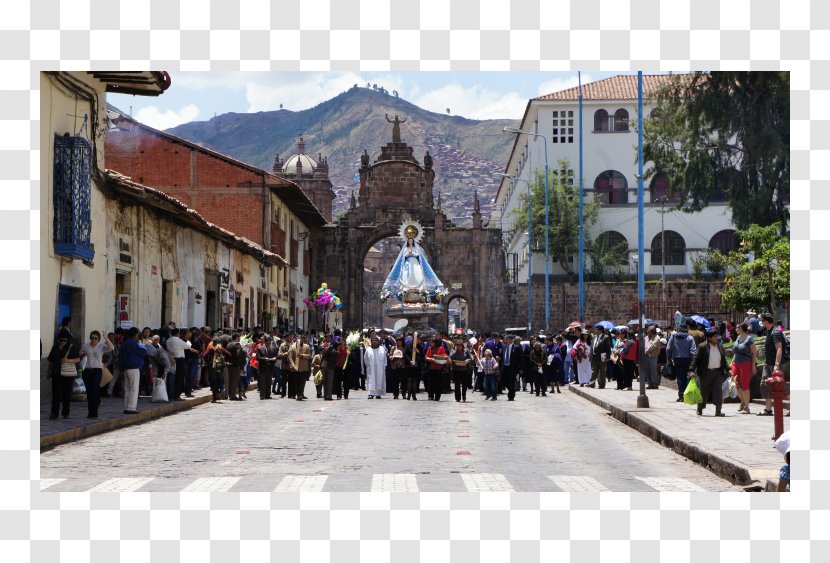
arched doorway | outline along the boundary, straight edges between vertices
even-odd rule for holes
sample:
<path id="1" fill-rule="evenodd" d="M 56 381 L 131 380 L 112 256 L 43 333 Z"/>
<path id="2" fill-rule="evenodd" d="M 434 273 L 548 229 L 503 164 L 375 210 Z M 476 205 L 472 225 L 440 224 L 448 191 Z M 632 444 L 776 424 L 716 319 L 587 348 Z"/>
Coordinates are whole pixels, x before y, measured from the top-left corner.
<path id="1" fill-rule="evenodd" d="M 465 331 L 469 328 L 468 321 L 468 306 L 467 299 L 459 295 L 451 297 L 447 304 L 447 331 L 449 335 L 457 334 L 459 330 Z"/>

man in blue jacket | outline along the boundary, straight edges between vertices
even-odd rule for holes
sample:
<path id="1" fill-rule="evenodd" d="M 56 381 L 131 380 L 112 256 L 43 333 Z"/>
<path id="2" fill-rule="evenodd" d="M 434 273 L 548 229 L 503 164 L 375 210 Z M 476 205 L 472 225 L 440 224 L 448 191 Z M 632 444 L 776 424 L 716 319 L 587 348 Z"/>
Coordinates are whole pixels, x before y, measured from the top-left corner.
<path id="1" fill-rule="evenodd" d="M 693 337 L 689 334 L 687 324 L 681 324 L 680 328 L 670 336 L 666 349 L 667 359 L 671 365 L 677 380 L 678 396 L 677 402 L 682 402 L 686 386 L 688 382 L 688 374 L 691 361 L 695 356 L 697 352 L 697 346 Z"/>
<path id="2" fill-rule="evenodd" d="M 124 414 L 137 414 L 137 404 L 139 388 L 140 370 L 143 366 L 147 350 L 145 345 L 139 342 L 139 331 L 137 327 L 132 327 L 128 331 L 125 339 L 121 346 L 120 353 L 120 366 L 121 370 L 124 375 L 124 391 L 125 407 Z"/>

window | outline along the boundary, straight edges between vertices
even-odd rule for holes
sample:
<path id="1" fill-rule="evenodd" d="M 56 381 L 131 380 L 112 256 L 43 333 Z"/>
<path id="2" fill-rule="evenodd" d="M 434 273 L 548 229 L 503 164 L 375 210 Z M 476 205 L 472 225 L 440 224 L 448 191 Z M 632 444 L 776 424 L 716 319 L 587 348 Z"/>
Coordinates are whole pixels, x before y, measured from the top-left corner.
<path id="1" fill-rule="evenodd" d="M 91 144 L 81 136 L 71 136 L 67 133 L 62 136 L 56 135 L 54 143 L 54 156 L 53 201 L 54 207 L 53 234 L 54 250 L 56 254 L 76 257 L 91 261 L 94 257 L 94 251 L 91 244 L 91 215 L 90 211 L 91 199 L 90 187 L 91 179 Z"/>
<path id="2" fill-rule="evenodd" d="M 716 250 L 724 254 L 738 249 L 738 246 L 734 230 L 722 230 L 717 233 L 710 239 L 709 246 L 710 249 Z"/>
<path id="3" fill-rule="evenodd" d="M 651 203 L 659 203 L 661 198 L 665 198 L 666 203 L 677 204 L 680 200 L 679 194 L 672 193 L 668 177 L 665 174 L 659 173 L 652 178 L 649 188 L 651 197 Z"/>
<path id="4" fill-rule="evenodd" d="M 614 126 L 613 130 L 617 132 L 625 132 L 629 131 L 629 115 L 627 110 L 621 108 L 616 111 L 614 115 Z"/>
<path id="5" fill-rule="evenodd" d="M 594 189 L 598 197 L 604 204 L 623 204 L 628 203 L 627 181 L 623 175 L 617 171 L 613 170 L 609 170 L 600 174 L 596 179 L 594 185 Z"/>
<path id="6" fill-rule="evenodd" d="M 604 131 L 608 131 L 608 113 L 605 109 L 600 109 L 595 112 L 594 117 L 594 130 L 599 132 Z"/>
<path id="7" fill-rule="evenodd" d="M 665 265 L 671 266 L 676 265 L 685 265 L 685 243 L 682 237 L 674 231 L 664 231 L 666 245 L 665 258 Z M 662 265 L 662 234 L 658 233 L 653 239 L 651 247 L 651 265 Z"/>
<path id="8" fill-rule="evenodd" d="M 612 265 L 621 266 L 625 266 L 628 262 L 628 252 L 629 248 L 627 239 L 620 233 L 616 231 L 606 231 L 598 236 L 596 242 L 601 249 L 607 251 L 603 253 L 613 261 Z"/>
<path id="9" fill-rule="evenodd" d="M 552 134 L 551 139 L 552 143 L 573 143 L 574 133 L 574 114 L 573 110 L 554 110 L 552 113 Z"/>

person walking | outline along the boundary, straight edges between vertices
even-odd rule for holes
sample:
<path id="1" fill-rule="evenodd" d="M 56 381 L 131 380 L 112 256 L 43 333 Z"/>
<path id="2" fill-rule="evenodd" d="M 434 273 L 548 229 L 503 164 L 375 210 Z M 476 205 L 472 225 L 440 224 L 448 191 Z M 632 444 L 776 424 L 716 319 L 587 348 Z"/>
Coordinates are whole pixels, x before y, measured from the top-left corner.
<path id="1" fill-rule="evenodd" d="M 277 356 L 280 361 L 280 380 L 277 389 L 277 393 L 284 399 L 287 393 L 289 398 L 295 398 L 294 387 L 294 381 L 293 372 L 289 358 L 290 349 L 294 341 L 293 335 L 288 335 L 281 343 L 279 347 Z"/>
<path id="2" fill-rule="evenodd" d="M 546 375 L 544 375 L 546 360 L 546 355 L 542 343 L 537 341 L 534 345 L 529 357 L 530 369 L 533 375 L 533 379 L 536 396 L 547 396 L 547 386 L 544 380 Z"/>
<path id="3" fill-rule="evenodd" d="M 112 344 L 105 334 L 95 330 L 89 334 L 89 341 L 82 346 L 79 354 L 81 358 L 86 358 L 85 366 L 82 372 L 83 379 L 87 393 L 88 418 L 98 418 L 98 410 L 101 400 L 101 382 L 104 354 L 113 350 Z"/>
<path id="4" fill-rule="evenodd" d="M 122 345 L 120 358 L 121 364 L 121 369 L 124 374 L 124 397 L 125 407 L 124 414 L 137 414 L 137 404 L 139 388 L 140 370 L 144 364 L 144 360 L 147 354 L 145 345 L 139 342 L 139 331 L 137 327 L 133 327 L 128 330 L 125 341 Z"/>
<path id="5" fill-rule="evenodd" d="M 602 325 L 598 324 L 594 326 L 595 336 L 593 344 L 591 348 L 591 365 L 592 371 L 591 384 L 596 384 L 599 389 L 604 389 L 606 385 L 607 373 L 607 360 L 611 352 L 611 341 L 610 336 Z"/>
<path id="6" fill-rule="evenodd" d="M 710 392 L 716 409 L 715 416 L 720 417 L 726 416 L 722 411 L 722 384 L 727 372 L 727 367 L 724 350 L 719 341 L 719 333 L 715 327 L 706 330 L 706 340 L 698 349 L 692 364 L 692 372 L 699 377 L 702 402 L 697 404 L 697 415 L 701 416 L 706 406 Z"/>
<path id="7" fill-rule="evenodd" d="M 291 348 L 289 354 L 290 362 L 295 369 L 294 374 L 295 382 L 294 386 L 295 398 L 300 401 L 308 399 L 304 393 L 305 386 L 310 374 L 310 368 L 311 352 L 306 335 L 302 332 L 295 343 Z"/>
<path id="8" fill-rule="evenodd" d="M 456 402 L 466 402 L 466 394 L 471 382 L 471 369 L 472 359 L 469 353 L 465 349 L 464 343 L 460 340 L 455 343 L 453 352 L 450 357 L 452 364 L 451 371 Z"/>
<path id="9" fill-rule="evenodd" d="M 366 382 L 368 389 L 368 399 L 381 399 L 386 392 L 386 366 L 388 355 L 385 347 L 381 345 L 380 340 L 377 336 L 373 336 L 370 341 L 370 347 L 364 350 L 364 364 L 366 371 Z"/>
<path id="10" fill-rule="evenodd" d="M 429 400 L 439 401 L 443 392 L 443 373 L 446 367 L 446 362 L 449 355 L 439 337 L 436 336 L 432 339 L 430 348 L 426 351 L 425 358 L 428 366 L 426 380 L 426 384 Z"/>
<path id="11" fill-rule="evenodd" d="M 499 367 L 499 362 L 497 358 L 493 356 L 492 348 L 485 348 L 484 355 L 481 361 L 481 369 L 484 374 L 484 380 L 485 400 L 489 400 L 496 401 L 498 392 L 498 380 L 500 376 Z"/>
<path id="12" fill-rule="evenodd" d="M 660 376 L 657 367 L 658 359 L 661 349 L 660 337 L 657 331 L 656 325 L 653 325 L 648 328 L 645 340 L 645 350 L 646 360 L 643 364 L 645 373 L 640 376 L 645 377 L 645 381 L 648 389 L 658 389 Z"/>
<path id="13" fill-rule="evenodd" d="M 668 362 L 672 365 L 672 369 L 677 381 L 678 397 L 677 402 L 683 402 L 683 397 L 688 381 L 689 368 L 692 360 L 697 355 L 697 346 L 694 338 L 690 335 L 686 324 L 681 324 L 678 330 L 671 335 L 667 343 L 666 352 Z"/>
<path id="14" fill-rule="evenodd" d="M 391 389 L 394 399 L 398 399 L 399 395 L 406 396 L 406 370 L 405 348 L 403 338 L 399 337 L 395 342 L 395 349 L 391 351 L 388 385 Z"/>
<path id="15" fill-rule="evenodd" d="M 166 342 L 166 349 L 173 355 L 175 366 L 175 391 L 174 396 L 168 397 L 172 400 L 182 400 L 181 395 L 188 387 L 186 382 L 189 375 L 189 365 L 185 355 L 185 350 L 190 349 L 191 346 L 189 342 L 180 338 L 180 329 L 174 328 L 170 330 L 170 336 Z M 188 390 L 187 396 L 193 396 Z"/>
<path id="16" fill-rule="evenodd" d="M 235 332 L 231 335 L 231 341 L 226 347 L 231 359 L 227 367 L 228 371 L 228 396 L 230 401 L 241 401 L 242 399 L 239 389 L 241 372 L 245 367 L 247 359 L 246 354 L 240 343 L 240 337 L 239 333 Z"/>
<path id="17" fill-rule="evenodd" d="M 335 372 L 339 355 L 338 349 L 340 342 L 340 338 L 334 335 L 331 340 L 321 353 L 321 369 L 323 373 L 322 389 L 324 401 L 333 401 L 332 397 L 335 377 Z"/>
<path id="18" fill-rule="evenodd" d="M 635 367 L 639 360 L 639 347 L 635 338 L 632 338 L 627 329 L 621 329 L 622 347 L 620 351 L 623 365 L 622 370 L 622 377 L 617 389 L 627 390 L 631 390 L 635 372 Z"/>
<path id="19" fill-rule="evenodd" d="M 256 352 L 259 372 L 258 387 L 260 399 L 271 399 L 272 383 L 274 375 L 274 366 L 278 360 L 278 350 L 273 341 L 269 336 L 263 335 L 263 341 L 262 345 L 258 347 Z"/>
<path id="20" fill-rule="evenodd" d="M 579 334 L 578 339 L 574 345 L 571 353 L 572 359 L 576 366 L 577 377 L 580 388 L 590 384 L 591 380 L 591 366 L 590 361 L 591 349 L 588 343 L 588 337 L 587 333 L 581 333 L 581 330 L 577 328 L 576 330 Z"/>
<path id="21" fill-rule="evenodd" d="M 738 411 L 739 413 L 750 414 L 749 404 L 750 400 L 750 381 L 755 369 L 757 354 L 758 352 L 752 337 L 749 333 L 750 329 L 750 325 L 745 322 L 737 326 L 737 336 L 733 348 L 733 353 L 732 368 L 735 374 L 736 378 L 738 396 L 741 402 Z"/>
<path id="22" fill-rule="evenodd" d="M 765 401 L 765 409 L 757 415 L 762 416 L 772 416 L 772 399 L 767 381 L 775 371 L 782 371 L 785 381 L 789 383 L 789 358 L 785 348 L 786 341 L 783 332 L 773 324 L 773 315 L 764 312 L 761 316 L 761 322 L 767 333 L 764 345 L 765 361 L 762 374 L 761 385 L 761 394 Z"/>
<path id="23" fill-rule="evenodd" d="M 62 329 L 59 333 L 56 341 L 48 356 L 47 378 L 52 381 L 52 401 L 49 419 L 53 420 L 58 418 L 59 408 L 64 419 L 69 418 L 71 395 L 74 381 L 77 376 L 77 365 L 80 361 L 79 352 L 76 345 L 71 342 L 71 333 Z"/>
<path id="24" fill-rule="evenodd" d="M 210 366 L 210 370 L 208 382 L 212 393 L 212 398 L 211 403 L 221 403 L 221 398 L 220 391 L 221 383 L 224 378 L 224 372 L 234 359 L 231 354 L 222 344 L 221 339 L 217 337 L 213 339 L 207 348 L 205 359 L 206 363 Z"/>
<path id="25" fill-rule="evenodd" d="M 515 397 L 517 384 L 516 380 L 520 370 L 523 354 L 521 346 L 512 334 L 504 336 L 504 345 L 501 352 L 502 364 L 502 386 L 507 389 L 507 401 L 514 401 Z"/>

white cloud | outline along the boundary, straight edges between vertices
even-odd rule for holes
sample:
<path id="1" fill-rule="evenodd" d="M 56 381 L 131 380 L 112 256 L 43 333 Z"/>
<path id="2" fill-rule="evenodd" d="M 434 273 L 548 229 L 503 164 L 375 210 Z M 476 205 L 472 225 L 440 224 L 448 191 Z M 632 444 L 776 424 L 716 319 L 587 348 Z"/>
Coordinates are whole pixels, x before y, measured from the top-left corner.
<path id="1" fill-rule="evenodd" d="M 557 78 L 544 82 L 539 85 L 538 94 L 540 96 L 557 92 L 578 86 L 579 82 L 577 74 L 572 74 L 574 75 L 563 78 Z M 582 82 L 583 86 L 588 83 L 593 81 L 593 78 L 588 74 L 582 73 Z"/>
<path id="2" fill-rule="evenodd" d="M 185 123 L 195 120 L 200 112 L 199 108 L 194 104 L 188 104 L 177 111 L 173 109 L 162 111 L 156 106 L 149 106 L 138 109 L 133 119 L 157 129 L 164 130 Z"/>
<path id="3" fill-rule="evenodd" d="M 446 113 L 446 108 L 450 108 L 452 115 L 459 115 L 472 119 L 518 119 L 522 116 L 527 104 L 528 99 L 515 92 L 497 92 L 478 85 L 463 87 L 456 82 L 431 91 L 427 92 L 412 100 L 415 104 L 425 109 L 439 113 Z"/>

